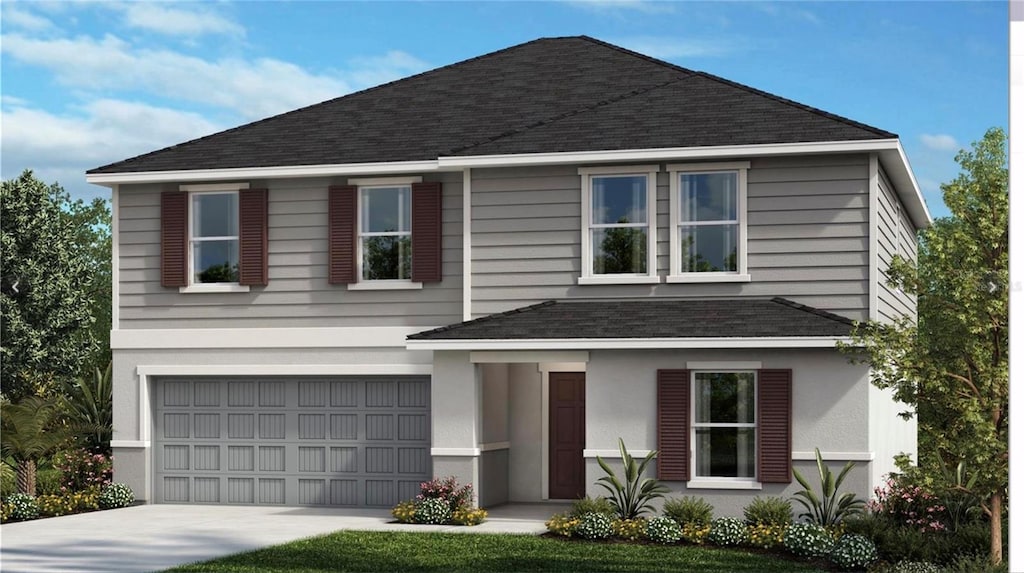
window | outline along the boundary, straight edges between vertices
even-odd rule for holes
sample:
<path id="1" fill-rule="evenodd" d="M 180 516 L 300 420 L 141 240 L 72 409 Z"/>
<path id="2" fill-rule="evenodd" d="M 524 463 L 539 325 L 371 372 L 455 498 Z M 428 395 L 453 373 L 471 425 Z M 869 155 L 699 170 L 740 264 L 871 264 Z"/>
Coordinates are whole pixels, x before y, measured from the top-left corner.
<path id="1" fill-rule="evenodd" d="M 582 274 L 579 284 L 652 283 L 659 282 L 655 267 L 655 190 L 657 166 L 584 168 L 579 171 L 583 181 L 583 208 L 584 218 L 582 244 Z"/>
<path id="2" fill-rule="evenodd" d="M 360 187 L 359 192 L 360 216 L 359 221 L 359 239 L 361 270 L 360 279 L 364 281 L 391 280 L 409 280 L 411 276 L 411 255 L 412 249 L 411 226 L 411 186 L 394 186 L 392 187 Z"/>
<path id="3" fill-rule="evenodd" d="M 191 192 L 190 199 L 190 233 L 189 238 L 190 284 L 233 284 L 238 282 L 239 270 L 238 191 Z"/>
<path id="4" fill-rule="evenodd" d="M 746 271 L 746 173 L 749 163 L 701 165 L 670 165 L 671 258 L 669 282 L 750 281 Z"/>
<path id="5" fill-rule="evenodd" d="M 754 480 L 756 476 L 756 375 L 754 371 L 712 372 L 696 371 L 692 373 L 693 434 L 694 479 L 708 478 L 723 479 Z"/>

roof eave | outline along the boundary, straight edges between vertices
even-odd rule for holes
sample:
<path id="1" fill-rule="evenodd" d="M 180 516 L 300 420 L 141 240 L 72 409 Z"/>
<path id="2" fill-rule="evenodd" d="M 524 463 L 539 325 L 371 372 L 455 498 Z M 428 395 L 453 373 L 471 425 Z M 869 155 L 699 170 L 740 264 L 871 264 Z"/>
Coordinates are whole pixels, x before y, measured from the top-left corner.
<path id="1" fill-rule="evenodd" d="M 682 349 L 741 348 L 834 348 L 837 343 L 854 344 L 850 336 L 807 336 L 803 337 L 699 337 L 677 338 L 611 338 L 589 339 L 584 338 L 566 339 L 408 339 L 405 347 L 409 350 L 559 350 Z"/>

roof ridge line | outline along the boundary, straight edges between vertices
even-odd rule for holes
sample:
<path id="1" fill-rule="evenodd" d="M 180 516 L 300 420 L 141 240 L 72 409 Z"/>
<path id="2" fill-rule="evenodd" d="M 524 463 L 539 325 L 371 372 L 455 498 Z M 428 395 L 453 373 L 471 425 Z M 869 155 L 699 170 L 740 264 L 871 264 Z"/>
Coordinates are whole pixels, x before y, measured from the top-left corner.
<path id="1" fill-rule="evenodd" d="M 518 44 L 434 68 L 409 76 L 402 77 L 385 83 L 373 86 L 294 109 L 266 117 L 250 122 L 155 150 L 91 169 L 87 170 L 87 174 L 112 167 L 161 152 L 197 142 L 219 135 L 229 133 L 274 119 L 298 113 L 307 110 L 332 103 L 342 99 L 374 91 L 394 84 L 451 68 L 460 65 L 505 52 L 533 43 L 555 39 L 572 38 L 578 36 L 567 36 L 563 37 L 542 37 Z"/>
<path id="2" fill-rule="evenodd" d="M 898 139 L 898 134 L 879 128 L 812 106 L 737 82 L 700 70 L 693 72 L 710 80 L 719 82 L 780 103 L 830 119 L 844 123 L 853 127 L 873 132 L 879 135 Z"/>
<path id="3" fill-rule="evenodd" d="M 898 138 L 897 134 L 866 124 L 805 104 L 767 92 L 702 71 L 687 68 L 625 48 L 585 35 L 581 38 L 596 44 L 611 48 L 638 58 L 670 68 L 685 71 L 695 75 L 701 75 L 711 80 L 720 82 L 785 104 L 854 126 L 863 129 L 876 132 L 881 135 L 893 136 Z"/>
<path id="4" fill-rule="evenodd" d="M 691 74 L 673 79 L 656 85 L 632 90 L 628 92 L 604 99 L 587 106 L 542 119 L 501 133 L 486 139 L 448 150 L 444 155 L 454 155 L 470 149 L 498 141 L 505 138 L 525 133 L 533 129 L 544 126 L 597 109 L 604 106 L 621 102 L 696 76 L 696 74 Z"/>
<path id="5" fill-rule="evenodd" d="M 805 312 L 848 325 L 854 325 L 854 321 L 846 317 L 820 309 L 799 303 L 780 297 L 774 297 L 769 300 L 771 302 Z"/>

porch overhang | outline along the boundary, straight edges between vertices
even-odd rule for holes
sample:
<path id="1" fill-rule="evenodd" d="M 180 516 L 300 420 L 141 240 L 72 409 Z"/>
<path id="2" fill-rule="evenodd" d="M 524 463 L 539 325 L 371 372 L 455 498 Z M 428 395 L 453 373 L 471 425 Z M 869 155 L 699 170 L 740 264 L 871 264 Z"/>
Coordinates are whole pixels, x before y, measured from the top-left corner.
<path id="1" fill-rule="evenodd" d="M 408 340 L 405 347 L 410 350 L 467 350 L 472 351 L 553 350 L 672 349 L 743 349 L 766 348 L 833 348 L 839 343 L 853 344 L 852 338 L 836 336 L 816 337 L 780 337 L 746 338 L 729 337 L 701 338 L 605 338 L 597 339 L 575 338 L 547 339 L 492 339 Z"/>

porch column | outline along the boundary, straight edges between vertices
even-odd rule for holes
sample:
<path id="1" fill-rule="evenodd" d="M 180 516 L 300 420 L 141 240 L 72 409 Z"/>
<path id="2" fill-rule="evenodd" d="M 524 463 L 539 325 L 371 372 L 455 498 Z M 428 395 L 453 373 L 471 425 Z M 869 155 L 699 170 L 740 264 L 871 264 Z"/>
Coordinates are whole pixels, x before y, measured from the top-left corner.
<path id="1" fill-rule="evenodd" d="M 479 439 L 482 433 L 482 399 L 481 376 L 478 366 L 470 361 L 470 351 L 435 351 L 431 386 L 432 456 L 434 476 L 439 477 L 454 475 L 461 484 L 472 483 L 474 488 L 474 503 L 479 503 L 479 491 L 485 485 L 480 483 L 480 460 Z"/>

